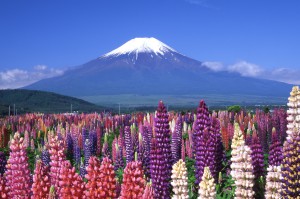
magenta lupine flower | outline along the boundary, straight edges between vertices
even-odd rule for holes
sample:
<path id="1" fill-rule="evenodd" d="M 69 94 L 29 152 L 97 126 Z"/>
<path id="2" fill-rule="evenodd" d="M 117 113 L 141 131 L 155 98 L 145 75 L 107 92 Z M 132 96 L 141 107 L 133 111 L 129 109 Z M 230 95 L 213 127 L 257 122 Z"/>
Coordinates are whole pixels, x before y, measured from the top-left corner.
<path id="1" fill-rule="evenodd" d="M 253 173 L 256 179 L 257 179 L 261 176 L 264 176 L 264 161 L 263 150 L 257 135 L 255 132 L 252 136 L 252 143 L 250 147 L 251 149 L 251 154 L 253 169 Z"/>
<path id="2" fill-rule="evenodd" d="M 193 136 L 193 149 L 195 156 L 195 175 L 196 179 L 195 183 L 197 187 L 201 180 L 204 171 L 204 167 L 209 166 L 211 172 L 214 177 L 218 176 L 217 175 L 216 160 L 220 160 L 216 156 L 218 142 L 217 139 L 217 134 L 213 130 L 219 129 L 218 124 L 215 124 L 215 127 L 212 127 L 207 106 L 203 100 L 201 100 L 197 109 L 196 119 L 194 123 Z M 219 135 L 219 136 L 221 140 L 221 135 Z"/>
<path id="3" fill-rule="evenodd" d="M 152 140 L 151 151 L 151 177 L 156 198 L 163 198 L 167 199 L 170 198 L 170 190 L 171 186 L 170 182 L 171 176 L 171 168 L 172 170 L 171 160 L 172 154 L 171 156 L 170 135 L 170 131 L 169 126 L 168 115 L 165 107 L 162 101 L 160 101 L 158 107 L 156 115 L 155 128 L 155 136 Z"/>
<path id="4" fill-rule="evenodd" d="M 152 184 L 150 183 L 148 183 L 145 188 L 144 193 L 142 197 L 142 199 L 154 199 L 154 191 L 152 187 Z"/>
<path id="5" fill-rule="evenodd" d="M 9 198 L 23 198 L 25 199 L 30 198 L 30 171 L 28 165 L 28 159 L 25 147 L 23 138 L 20 138 L 19 132 L 15 133 L 14 137 L 11 141 L 10 148 L 11 150 L 9 158 L 7 162 L 6 168 L 7 170 L 5 173 L 6 178 L 7 182 L 6 186 L 7 186 L 9 191 L 8 194 Z"/>
<path id="6" fill-rule="evenodd" d="M 282 154 L 283 153 L 282 150 L 281 142 L 278 138 L 278 135 L 274 127 L 272 131 L 272 136 L 271 143 L 269 149 L 269 165 L 276 166 L 280 166 L 282 162 L 283 157 Z"/>
<path id="7" fill-rule="evenodd" d="M 0 198 L 3 199 L 8 199 L 8 189 L 6 185 L 6 180 L 4 176 L 0 175 Z"/>

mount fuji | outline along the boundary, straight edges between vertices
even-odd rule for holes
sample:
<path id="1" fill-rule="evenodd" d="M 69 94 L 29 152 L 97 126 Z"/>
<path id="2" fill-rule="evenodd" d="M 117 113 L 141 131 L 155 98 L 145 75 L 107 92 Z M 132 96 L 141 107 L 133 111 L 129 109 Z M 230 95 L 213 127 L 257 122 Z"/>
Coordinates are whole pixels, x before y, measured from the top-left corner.
<path id="1" fill-rule="evenodd" d="M 66 71 L 63 75 L 47 79 L 42 80 L 25 87 L 27 89 L 49 91 L 81 98 L 96 102 L 92 96 L 117 96 L 127 95 L 142 96 L 148 95 L 163 96 L 169 95 L 176 96 L 185 96 L 198 95 L 203 97 L 216 95 L 223 96 L 221 100 L 232 99 L 228 96 L 236 96 L 235 102 L 245 101 L 252 96 L 259 97 L 259 100 L 269 98 L 286 99 L 292 86 L 284 83 L 268 80 L 241 76 L 240 74 L 226 71 L 217 72 L 210 69 L 201 62 L 188 57 L 178 52 L 169 46 L 154 38 L 136 38 L 127 42 L 118 48 L 91 61 Z"/>

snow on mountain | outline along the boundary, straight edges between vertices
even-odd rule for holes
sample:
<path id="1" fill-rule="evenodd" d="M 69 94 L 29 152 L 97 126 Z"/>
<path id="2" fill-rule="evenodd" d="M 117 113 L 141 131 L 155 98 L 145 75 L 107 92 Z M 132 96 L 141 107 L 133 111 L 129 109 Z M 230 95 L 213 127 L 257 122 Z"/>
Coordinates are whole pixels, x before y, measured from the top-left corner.
<path id="1" fill-rule="evenodd" d="M 136 59 L 139 53 L 155 53 L 155 56 L 159 54 L 163 56 L 166 52 L 175 52 L 177 51 L 163 43 L 155 38 L 151 37 L 152 38 L 135 38 L 130 40 L 118 48 L 102 56 L 104 57 L 113 56 L 117 56 L 125 54 L 132 54 L 132 53 L 136 54 Z"/>
<path id="2" fill-rule="evenodd" d="M 269 97 L 283 97 L 284 100 L 291 89 L 290 85 L 278 82 L 241 76 L 240 74 L 223 71 L 215 71 L 208 68 L 201 62 L 188 57 L 176 51 L 172 48 L 154 38 L 135 38 L 116 49 L 102 56 L 67 71 L 62 75 L 57 77 L 42 80 L 34 83 L 26 87 L 26 89 L 42 90 L 55 92 L 76 97 L 81 96 L 118 95 L 179 95 L 187 95 L 200 94 L 205 96 L 205 94 L 224 95 L 223 99 L 227 99 L 229 95 L 238 96 L 243 96 L 237 99 L 242 100 L 248 99 L 250 95 L 257 96 L 261 96 L 265 99 L 272 99 Z M 276 92 L 273 91 L 276 87 Z"/>

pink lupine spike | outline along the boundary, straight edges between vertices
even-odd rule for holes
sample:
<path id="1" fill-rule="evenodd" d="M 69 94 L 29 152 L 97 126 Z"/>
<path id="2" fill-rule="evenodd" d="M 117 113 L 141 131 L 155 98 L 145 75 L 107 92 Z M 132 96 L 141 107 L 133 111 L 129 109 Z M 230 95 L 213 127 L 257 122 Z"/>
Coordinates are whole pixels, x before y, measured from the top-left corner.
<path id="1" fill-rule="evenodd" d="M 20 138 L 19 132 L 15 133 L 14 137 L 11 141 L 10 148 L 11 150 L 9 158 L 6 166 L 7 170 L 5 173 L 7 181 L 6 187 L 7 186 L 9 190 L 8 194 L 9 198 L 23 198 L 25 199 L 30 198 L 30 173 L 28 163 L 28 159 L 27 154 L 25 149 L 24 140 L 23 138 Z"/>

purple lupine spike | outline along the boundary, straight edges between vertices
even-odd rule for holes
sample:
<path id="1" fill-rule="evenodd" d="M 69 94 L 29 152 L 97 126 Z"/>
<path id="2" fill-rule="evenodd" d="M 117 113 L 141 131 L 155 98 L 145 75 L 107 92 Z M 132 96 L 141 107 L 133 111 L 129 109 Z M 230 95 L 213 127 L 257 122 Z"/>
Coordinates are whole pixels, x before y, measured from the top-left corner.
<path id="1" fill-rule="evenodd" d="M 139 133 L 139 138 L 138 157 L 138 161 L 142 162 L 142 164 L 143 170 L 147 181 L 150 177 L 150 151 L 146 148 L 144 139 L 141 133 Z"/>
<path id="2" fill-rule="evenodd" d="M 250 147 L 252 152 L 251 153 L 252 162 L 253 168 L 253 173 L 255 177 L 255 179 L 257 179 L 261 176 L 264 176 L 264 161 L 263 150 L 258 137 L 256 133 L 254 132 L 252 136 L 252 142 Z"/>
<path id="3" fill-rule="evenodd" d="M 269 165 L 274 166 L 280 166 L 282 162 L 283 157 L 282 154 L 282 149 L 281 142 L 278 138 L 278 135 L 275 128 L 273 128 L 272 133 L 272 138 L 271 143 L 269 149 Z"/>
<path id="4" fill-rule="evenodd" d="M 84 151 L 84 146 L 85 148 L 84 143 L 87 138 L 88 140 L 88 132 L 85 127 L 82 127 L 82 143 L 83 141 L 82 146 Z"/>
<path id="5" fill-rule="evenodd" d="M 288 137 L 285 142 L 283 148 L 283 158 L 281 170 L 282 172 L 282 195 L 281 193 L 282 198 L 299 198 L 300 194 L 300 179 L 299 171 L 300 165 L 300 155 L 299 157 L 300 149 L 300 134 L 294 129 L 292 133 Z"/>
<path id="6" fill-rule="evenodd" d="M 0 151 L 0 177 L 4 174 L 6 165 L 7 162 L 6 157 L 4 153 Z"/>
<path id="7" fill-rule="evenodd" d="M 89 139 L 86 139 L 84 143 L 84 166 L 87 167 L 89 162 L 89 159 L 92 155 L 91 150 L 92 152 L 91 144 Z"/>
<path id="8" fill-rule="evenodd" d="M 77 141 L 74 145 L 74 150 L 73 148 L 74 154 L 73 152 L 74 157 L 72 158 L 74 158 L 75 168 L 79 169 L 78 168 L 80 167 L 81 153 L 80 146 L 79 148 L 78 143 Z"/>
<path id="9" fill-rule="evenodd" d="M 135 123 L 134 122 L 131 126 L 131 136 L 133 149 L 134 153 L 137 152 L 138 152 L 139 141 L 138 138 L 138 131 L 137 131 Z"/>
<path id="10" fill-rule="evenodd" d="M 182 138 L 181 151 L 181 158 L 184 162 L 186 157 L 185 147 L 185 143 L 183 139 Z"/>
<path id="11" fill-rule="evenodd" d="M 82 178 L 83 179 L 84 179 L 86 174 L 87 174 L 87 171 L 84 163 L 82 159 L 81 161 L 80 168 L 79 169 L 80 175 Z"/>
<path id="12" fill-rule="evenodd" d="M 252 141 L 251 132 L 252 131 L 248 128 L 246 133 L 246 137 L 245 142 L 246 140 L 246 145 L 250 146 Z"/>
<path id="13" fill-rule="evenodd" d="M 171 151 L 170 131 L 167 111 L 162 101 L 160 101 L 158 107 L 156 114 L 155 123 L 155 136 L 153 139 L 151 149 L 151 178 L 153 183 L 153 187 L 155 191 L 156 198 L 166 198 L 166 199 L 170 198 L 170 193 L 171 183 L 170 185 L 171 177 L 171 172 L 172 168 L 171 161 L 172 156 Z"/>
<path id="14" fill-rule="evenodd" d="M 215 141 L 215 157 L 216 173 L 214 177 L 217 182 L 217 175 L 222 169 L 222 161 L 224 160 L 225 156 L 225 152 L 223 144 L 222 139 L 220 128 L 220 122 L 217 118 L 213 117 L 212 116 L 211 122 L 212 120 L 212 130 Z"/>
<path id="15" fill-rule="evenodd" d="M 66 140 L 66 141 L 67 157 L 69 158 L 73 158 L 73 150 L 74 146 L 73 145 L 73 141 L 71 133 L 67 133 Z"/>
<path id="16" fill-rule="evenodd" d="M 96 155 L 97 145 L 97 136 L 96 131 L 93 130 L 89 132 L 89 137 L 91 148 L 91 155 L 94 156 Z"/>
<path id="17" fill-rule="evenodd" d="M 41 153 L 41 159 L 43 163 L 47 166 L 51 165 L 50 164 L 51 159 L 50 158 L 50 154 L 48 150 L 47 151 L 46 147 L 44 147 Z"/>
<path id="18" fill-rule="evenodd" d="M 213 143 L 212 137 L 210 134 L 211 125 L 211 121 L 209 116 L 209 112 L 204 100 L 201 100 L 197 109 L 197 112 L 196 119 L 193 125 L 193 137 L 192 135 L 193 143 L 193 150 L 195 157 L 195 175 L 196 179 L 195 181 L 195 185 L 198 186 L 202 178 L 203 173 L 204 171 L 204 167 L 209 165 L 210 164 L 212 165 L 212 169 L 210 166 L 210 171 L 215 178 L 216 170 L 214 167 L 213 169 L 215 154 L 215 152 L 211 152 L 211 150 L 215 151 L 215 149 L 209 148 L 208 147 L 209 144 L 210 146 L 212 141 Z M 207 156 L 210 152 L 213 159 L 211 162 L 207 162 Z M 204 136 L 204 132 L 206 131 L 205 138 Z"/>
<path id="19" fill-rule="evenodd" d="M 179 116 L 176 122 L 175 129 L 172 135 L 171 147 L 172 155 L 172 165 L 176 163 L 181 157 L 181 153 L 182 135 L 182 129 L 183 125 L 181 116 Z"/>
<path id="20" fill-rule="evenodd" d="M 121 168 L 124 168 L 124 164 L 122 152 L 122 147 L 119 147 L 118 143 L 115 144 L 116 151 L 116 155 L 114 167 L 116 171 L 117 170 Z"/>
<path id="21" fill-rule="evenodd" d="M 124 133 L 125 141 L 124 139 L 125 143 L 126 157 L 126 164 L 134 160 L 134 152 L 132 138 L 131 134 L 131 130 L 129 126 L 125 126 Z"/>

